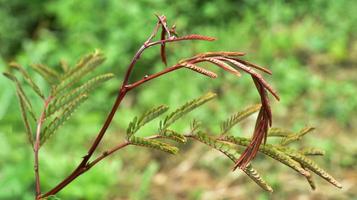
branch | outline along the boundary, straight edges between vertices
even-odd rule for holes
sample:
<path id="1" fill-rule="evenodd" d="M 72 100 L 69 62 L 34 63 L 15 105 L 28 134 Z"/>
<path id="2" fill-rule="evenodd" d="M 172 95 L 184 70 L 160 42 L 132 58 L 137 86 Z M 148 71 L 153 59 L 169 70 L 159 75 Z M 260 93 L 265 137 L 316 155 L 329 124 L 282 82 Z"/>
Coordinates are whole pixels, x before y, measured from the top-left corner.
<path id="1" fill-rule="evenodd" d="M 44 120 L 46 116 L 46 110 L 52 98 L 51 96 L 47 98 L 44 103 L 44 107 L 37 124 L 36 136 L 34 148 L 34 167 L 35 175 L 36 193 L 36 199 L 40 199 L 41 193 L 40 179 L 39 170 L 39 157 L 40 141 L 40 137 L 42 125 Z"/>

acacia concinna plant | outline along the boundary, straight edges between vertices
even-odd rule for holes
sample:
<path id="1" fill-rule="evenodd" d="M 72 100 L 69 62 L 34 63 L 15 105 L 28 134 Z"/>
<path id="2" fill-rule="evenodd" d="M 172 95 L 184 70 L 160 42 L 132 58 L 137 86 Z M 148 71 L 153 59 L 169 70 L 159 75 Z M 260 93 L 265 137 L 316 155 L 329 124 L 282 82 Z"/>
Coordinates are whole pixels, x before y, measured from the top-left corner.
<path id="1" fill-rule="evenodd" d="M 219 151 L 234 162 L 233 169 L 239 168 L 263 189 L 269 192 L 274 191 L 269 185 L 253 167 L 251 162 L 258 152 L 264 154 L 289 167 L 306 178 L 312 189 L 316 188 L 311 172 L 315 173 L 336 187 L 341 188 L 341 184 L 313 161 L 310 157 L 318 156 L 324 154 L 322 150 L 311 148 L 294 149 L 288 145 L 299 140 L 314 128 L 306 127 L 296 133 L 278 128 L 272 128 L 272 113 L 269 101 L 268 92 L 279 101 L 279 96 L 259 72 L 271 75 L 269 70 L 242 59 L 245 53 L 224 51 L 202 53 L 181 60 L 175 64 L 164 69 L 135 81 L 129 82 L 132 73 L 142 53 L 151 47 L 160 46 L 160 53 L 163 64 L 167 65 L 166 56 L 166 46 L 170 43 L 191 40 L 212 41 L 216 38 L 195 34 L 180 36 L 176 33 L 175 26 L 168 26 L 165 16 L 157 16 L 157 22 L 152 33 L 135 54 L 128 66 L 122 82 L 118 90 L 116 99 L 102 126 L 82 160 L 71 173 L 51 189 L 47 191 L 41 190 L 41 184 L 39 172 L 40 168 L 39 158 L 41 148 L 72 115 L 75 110 L 83 103 L 100 84 L 113 78 L 113 74 L 109 73 L 87 78 L 99 66 L 105 61 L 104 56 L 98 51 L 85 56 L 74 66 L 70 67 L 63 63 L 60 71 L 41 64 L 31 64 L 32 69 L 44 78 L 50 89 L 49 94 L 44 93 L 22 66 L 16 63 L 11 63 L 9 71 L 3 74 L 15 83 L 18 98 L 23 121 L 28 138 L 34 153 L 35 199 L 46 199 L 55 195 L 74 180 L 79 177 L 105 158 L 128 146 L 141 146 L 173 154 L 179 153 L 175 143 L 184 143 L 188 140 L 193 140 L 204 144 Z M 260 103 L 248 107 L 234 114 L 221 123 L 221 131 L 217 133 L 211 133 L 209 128 L 200 126 L 199 120 L 194 119 L 190 125 L 190 131 L 186 133 L 180 133 L 171 128 L 175 122 L 190 112 L 215 98 L 216 94 L 210 92 L 184 104 L 180 107 L 170 112 L 168 106 L 162 105 L 149 110 L 131 121 L 126 132 L 126 139 L 118 142 L 116 146 L 110 147 L 106 151 L 100 152 L 96 158 L 94 153 L 98 151 L 98 147 L 106 133 L 108 128 L 122 101 L 128 93 L 147 82 L 178 70 L 189 70 L 212 79 L 217 78 L 217 74 L 205 68 L 208 64 L 212 64 L 238 77 L 243 73 L 252 77 L 252 85 L 260 96 Z M 258 113 L 253 134 L 251 138 L 232 136 L 230 132 L 231 128 L 256 112 Z M 141 127 L 164 114 L 160 122 L 156 133 L 147 137 L 140 137 L 136 135 Z M 34 110 L 33 103 L 27 96 L 26 92 L 23 88 L 23 82 L 29 85 L 43 102 L 42 110 L 38 111 Z M 268 143 L 268 137 L 276 137 L 281 138 L 280 143 Z M 23 79 L 18 79 L 15 72 L 19 73 Z"/>

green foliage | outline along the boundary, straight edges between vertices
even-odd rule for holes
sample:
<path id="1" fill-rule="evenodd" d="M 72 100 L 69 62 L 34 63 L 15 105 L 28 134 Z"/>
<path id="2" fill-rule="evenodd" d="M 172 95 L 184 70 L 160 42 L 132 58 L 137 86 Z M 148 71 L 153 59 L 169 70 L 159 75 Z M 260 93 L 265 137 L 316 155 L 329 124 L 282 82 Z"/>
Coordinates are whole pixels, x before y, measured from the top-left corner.
<path id="1" fill-rule="evenodd" d="M 147 123 L 151 121 L 164 113 L 169 109 L 167 106 L 162 105 L 147 111 L 139 118 L 135 117 L 129 124 L 128 128 L 127 129 L 127 137 L 129 138 L 143 126 Z"/>
<path id="2" fill-rule="evenodd" d="M 41 136 L 41 144 L 45 143 L 47 139 L 53 135 L 58 129 L 61 125 L 62 125 L 68 120 L 69 120 L 74 111 L 89 97 L 85 94 L 82 94 L 82 95 L 73 100 L 70 104 L 66 105 L 63 109 L 64 110 L 60 112 L 59 115 L 54 118 L 43 130 Z"/>
<path id="3" fill-rule="evenodd" d="M 227 133 L 232 127 L 238 123 L 256 112 L 261 108 L 261 105 L 259 103 L 258 105 L 254 105 L 240 112 L 234 114 L 229 118 L 221 124 L 221 133 L 222 135 Z"/>
<path id="4" fill-rule="evenodd" d="M 54 96 L 63 91 L 69 88 L 79 81 L 83 77 L 100 65 L 104 62 L 105 58 L 103 54 L 96 50 L 95 52 L 86 56 L 79 61 L 74 68 L 64 73 L 61 78 L 61 82 L 53 88 L 52 95 Z"/>
<path id="5" fill-rule="evenodd" d="M 23 77 L 26 81 L 37 94 L 43 99 L 45 98 L 44 95 L 40 89 L 31 77 L 26 71 L 23 67 L 16 63 L 10 63 L 10 66 L 15 69 L 19 71 L 22 75 Z"/>
<path id="6" fill-rule="evenodd" d="M 19 64 L 12 63 L 11 67 L 19 71 L 27 83 L 42 100 L 49 103 L 45 111 L 45 118 L 43 119 L 46 125 L 42 129 L 40 137 L 41 139 L 41 144 L 45 143 L 49 137 L 53 135 L 65 122 L 69 120 L 73 113 L 84 101 L 88 99 L 89 94 L 97 87 L 101 84 L 113 77 L 113 74 L 107 74 L 99 75 L 77 86 L 76 83 L 80 82 L 88 73 L 93 71 L 97 67 L 104 61 L 104 57 L 100 52 L 96 51 L 94 53 L 86 56 L 73 68 L 69 69 L 61 74 L 54 69 L 41 64 L 34 64 L 32 66 L 48 83 L 51 90 L 49 95 L 45 101 L 45 96 L 30 75 Z M 33 145 L 34 141 L 33 137 L 33 128 L 27 116 L 28 113 L 34 121 L 40 120 L 41 114 L 38 118 L 33 110 L 32 104 L 24 91 L 22 83 L 11 72 L 5 72 L 4 75 L 16 84 L 16 92 L 19 99 L 20 106 L 23 120 L 30 143 Z"/>
<path id="7" fill-rule="evenodd" d="M 89 80 L 83 84 L 71 90 L 59 97 L 53 100 L 49 105 L 46 113 L 47 117 L 53 114 L 57 111 L 59 111 L 66 107 L 74 103 L 72 102 L 81 95 L 86 94 L 88 94 L 94 89 L 104 82 L 112 78 L 113 74 L 112 73 L 108 73 L 108 74 L 99 75 Z"/>
<path id="8" fill-rule="evenodd" d="M 170 144 L 155 140 L 151 140 L 143 138 L 132 136 L 131 136 L 129 140 L 131 144 L 150 148 L 155 149 L 166 152 L 172 154 L 177 154 L 178 150 L 178 148 L 171 145 Z"/>
<path id="9" fill-rule="evenodd" d="M 208 93 L 204 95 L 185 104 L 173 112 L 166 116 L 164 120 L 160 122 L 160 130 L 165 130 L 177 120 L 196 108 L 209 101 L 216 97 L 216 94 L 212 93 Z"/>
<path id="10" fill-rule="evenodd" d="M 106 63 L 110 70 L 122 74 L 123 69 L 138 44 L 143 41 L 150 30 L 147 25 L 153 12 L 167 13 L 169 19 L 175 18 L 175 24 L 186 32 L 205 32 L 209 35 L 217 35 L 219 49 L 244 50 L 252 57 L 257 58 L 257 62 L 271 67 L 274 75 L 270 80 L 280 93 L 282 100 L 275 112 L 274 124 L 298 127 L 307 121 L 316 124 L 312 119 L 317 119 L 322 132 L 318 134 L 318 141 L 303 140 L 298 143 L 302 146 L 315 145 L 326 150 L 326 158 L 319 160 L 320 164 L 336 171 L 336 176 L 344 177 L 354 170 L 357 163 L 355 158 L 356 146 L 349 138 L 355 136 L 357 103 L 355 74 L 356 30 L 355 1 L 313 1 L 306 4 L 299 1 L 283 1 L 279 0 L 271 2 L 243 1 L 154 1 L 140 0 L 123 4 L 116 0 L 100 1 L 82 1 L 62 0 L 46 1 L 32 0 L 27 2 L 18 0 L 7 1 L 1 0 L 0 5 L 0 17 L 1 21 L 0 34 L 0 69 L 4 69 L 5 63 L 14 59 L 22 63 L 43 62 L 55 69 L 59 59 L 78 57 L 94 47 L 102 48 L 108 58 Z M 44 160 L 54 157 L 65 160 L 71 160 L 73 155 L 81 154 L 85 151 L 78 142 L 88 137 L 88 133 L 101 122 L 102 116 L 95 116 L 92 111 L 103 112 L 99 108 L 117 88 L 115 83 L 93 94 L 95 101 L 86 103 L 78 114 L 79 118 L 72 121 L 73 127 L 81 131 L 75 132 L 76 138 L 66 136 L 66 143 L 51 143 L 47 153 L 42 156 Z M 188 77 L 184 71 L 177 74 L 172 74 L 172 78 L 179 78 L 180 82 L 174 82 L 169 78 L 152 83 L 156 91 L 142 91 L 132 97 L 140 99 L 138 108 L 124 107 L 121 111 L 131 116 L 160 101 L 170 105 L 176 105 L 186 97 L 195 95 L 207 86 L 207 81 L 197 77 Z M 203 110 L 197 111 L 203 124 L 212 122 L 212 115 L 224 120 L 225 111 L 242 107 L 255 99 L 255 93 L 248 90 L 248 81 L 243 79 L 239 84 L 219 85 L 223 82 L 229 81 L 232 77 L 218 74 L 220 78 L 211 85 L 223 93 L 219 109 Z M 10 90 L 9 84 L 2 78 L 0 88 L 1 94 L 0 129 L 4 130 L 10 124 L 15 124 L 11 129 L 13 133 L 4 135 L 4 145 L 16 150 L 23 144 L 15 141 L 20 141 L 22 129 L 21 116 L 16 112 L 17 104 L 12 103 L 16 94 Z M 33 192 L 23 185 L 25 177 L 32 181 L 33 172 L 21 166 L 31 166 L 31 162 L 18 159 L 12 161 L 10 165 L 1 166 L 4 175 L 9 168 L 14 168 L 24 175 L 19 182 L 17 176 L 4 176 L 4 184 L 10 182 L 20 187 L 13 192 L 14 198 L 8 197 L 4 199 L 27 199 Z M 93 197 L 80 183 L 71 187 L 73 193 L 67 192 L 68 199 L 128 198 L 125 194 L 134 183 L 120 182 L 121 178 L 112 183 L 107 176 L 104 182 L 113 187 L 109 196 Z M 197 51 L 212 48 L 212 44 L 199 44 L 194 47 L 185 46 L 185 50 L 168 57 L 169 65 L 177 57 Z M 318 198 L 327 199 L 333 195 L 340 199 L 355 197 L 355 191 L 348 189 L 343 193 L 330 190 L 323 193 L 317 193 Z M 157 64 L 157 70 L 161 67 L 156 61 L 155 50 L 141 57 L 143 68 Z M 281 199 L 301 194 L 300 187 L 294 187 L 291 192 L 280 188 L 275 197 Z M 269 170 L 269 179 L 274 179 L 272 187 L 284 186 L 275 180 L 281 178 L 279 169 L 274 165 Z M 135 177 L 137 168 L 141 168 L 141 164 L 134 164 L 119 172 Z M 240 198 L 258 198 L 261 193 L 253 193 L 248 184 L 239 186 L 250 195 Z M 2 155 L 2 161 L 20 157 L 12 151 Z M 171 198 L 177 194 L 171 190 L 161 190 L 162 198 Z M 65 175 L 72 164 L 66 163 L 55 173 Z M 115 160 L 131 158 L 137 152 L 129 152 Z M 57 156 L 63 152 L 63 145 L 71 149 L 72 154 Z M 244 90 L 244 95 L 224 95 L 227 91 L 239 93 Z M 37 77 L 32 77 L 41 88 L 45 84 Z M 129 121 L 119 119 L 118 126 L 122 127 Z M 85 176 L 95 175 L 97 179 L 104 176 L 99 173 L 92 173 Z M 199 87 L 181 87 L 188 82 Z M 336 134 L 331 135 L 324 131 L 331 128 Z M 44 177 L 50 177 L 54 174 L 44 171 Z M 99 187 L 96 180 L 87 184 Z M 143 73 L 137 72 L 134 77 L 142 77 Z M 103 165 L 103 171 L 108 171 L 108 165 Z M 174 47 L 167 44 L 168 52 Z M 175 92 L 166 92 L 175 87 Z M 74 131 L 70 125 L 68 130 Z M 301 113 L 307 114 L 301 118 Z"/>
<path id="11" fill-rule="evenodd" d="M 225 155 L 235 163 L 238 159 L 240 155 L 236 149 L 228 144 L 225 143 L 209 136 L 205 133 L 201 132 L 199 132 L 196 134 L 188 136 L 191 137 L 219 151 Z M 263 189 L 269 192 L 273 192 L 273 190 L 271 187 L 251 165 L 252 164 L 248 164 L 246 168 L 242 170 L 249 176 L 249 177 Z"/>
<path id="12" fill-rule="evenodd" d="M 37 72 L 50 84 L 55 84 L 59 82 L 60 80 L 59 73 L 52 69 L 48 66 L 41 64 L 32 64 L 31 67 Z"/>
<path id="13" fill-rule="evenodd" d="M 302 139 L 302 137 L 306 134 L 310 132 L 315 129 L 312 127 L 308 127 L 304 128 L 297 133 L 295 134 L 290 134 L 285 137 L 281 142 L 281 145 L 286 145 L 295 141 Z"/>
<path id="14" fill-rule="evenodd" d="M 186 143 L 187 141 L 187 139 L 181 134 L 175 131 L 171 130 L 167 130 L 169 129 L 162 131 L 158 134 L 164 138 L 170 139 L 177 142 L 182 143 Z"/>

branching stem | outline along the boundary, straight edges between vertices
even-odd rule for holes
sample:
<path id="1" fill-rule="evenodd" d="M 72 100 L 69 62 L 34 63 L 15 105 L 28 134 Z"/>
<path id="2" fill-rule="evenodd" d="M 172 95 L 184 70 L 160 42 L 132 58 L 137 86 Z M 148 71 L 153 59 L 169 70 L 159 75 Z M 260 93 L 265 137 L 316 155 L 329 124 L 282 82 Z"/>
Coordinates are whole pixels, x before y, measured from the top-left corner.
<path id="1" fill-rule="evenodd" d="M 40 142 L 41 130 L 43 122 L 46 116 L 46 110 L 52 98 L 51 96 L 47 98 L 44 103 L 44 107 L 39 119 L 38 120 L 36 132 L 36 137 L 34 147 L 34 164 L 35 178 L 36 196 L 36 200 L 39 200 L 41 196 L 40 176 L 39 173 L 39 156 Z"/>
<path id="2" fill-rule="evenodd" d="M 81 162 L 75 170 L 66 178 L 62 181 L 56 186 L 44 195 L 38 195 L 43 198 L 57 193 L 79 176 L 107 156 L 124 147 L 130 144 L 129 142 L 125 142 L 116 147 L 106 152 L 92 162 L 88 162 L 97 148 L 105 134 L 114 117 L 117 110 L 128 91 L 129 91 L 148 81 L 152 80 L 160 76 L 170 72 L 181 68 L 181 65 L 175 65 L 171 67 L 165 69 L 160 72 L 154 74 L 143 78 L 137 81 L 132 84 L 129 84 L 129 79 L 135 65 L 140 58 L 141 54 L 147 49 L 153 46 L 168 42 L 175 42 L 174 38 L 170 39 L 151 42 L 157 33 L 158 25 L 154 29 L 153 33 L 150 36 L 139 49 L 134 56 L 129 65 L 127 69 L 125 74 L 124 79 L 121 85 L 116 99 L 100 131 L 97 135 L 95 139 L 87 153 L 83 158 Z"/>

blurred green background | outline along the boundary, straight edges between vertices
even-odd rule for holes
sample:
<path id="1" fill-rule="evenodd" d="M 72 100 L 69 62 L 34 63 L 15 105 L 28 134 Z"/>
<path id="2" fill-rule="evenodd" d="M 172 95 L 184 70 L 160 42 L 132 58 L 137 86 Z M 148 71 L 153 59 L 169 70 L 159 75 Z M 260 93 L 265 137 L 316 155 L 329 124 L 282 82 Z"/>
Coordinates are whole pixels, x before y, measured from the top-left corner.
<path id="1" fill-rule="evenodd" d="M 279 92 L 282 100 L 278 102 L 272 100 L 275 126 L 297 130 L 306 125 L 316 126 L 318 130 L 304 138 L 301 145 L 319 147 L 327 151 L 325 156 L 315 159 L 345 186 L 341 191 L 317 177 L 318 191 L 311 191 L 306 181 L 291 170 L 268 158 L 260 156 L 253 162 L 263 176 L 273 187 L 275 191 L 272 195 L 263 191 L 239 171 L 231 172 L 232 163 L 218 153 L 196 143 L 185 144 L 177 157 L 141 148 L 130 147 L 105 160 L 58 194 L 63 199 L 85 200 L 112 199 L 323 199 L 357 199 L 357 145 L 356 141 L 357 119 L 357 21 L 357 1 L 344 0 L 288 1 L 226 0 L 214 1 L 186 0 L 175 1 L 161 0 L 140 0 L 136 1 L 108 0 L 84 1 L 72 0 L 32 1 L 14 0 L 10 1 L 0 0 L 0 70 L 5 72 L 8 62 L 15 60 L 28 68 L 29 63 L 43 63 L 56 67 L 62 58 L 72 65 L 83 55 L 91 52 L 96 48 L 101 49 L 107 57 L 106 63 L 96 72 L 114 72 L 116 77 L 94 92 L 92 97 L 41 151 L 41 173 L 43 190 L 48 190 L 56 184 L 78 164 L 104 119 L 115 97 L 116 90 L 123 77 L 123 73 L 131 58 L 150 33 L 156 22 L 154 13 L 165 14 L 170 24 L 175 23 L 180 34 L 197 33 L 218 37 L 217 42 L 186 42 L 168 45 L 168 62 L 173 65 L 178 59 L 200 52 L 226 50 L 247 52 L 247 59 L 271 69 L 274 75 L 267 78 Z M 187 130 L 190 118 L 196 117 L 213 130 L 219 130 L 219 123 L 232 113 L 259 101 L 258 96 L 249 77 L 244 75 L 240 80 L 219 70 L 219 78 L 213 81 L 183 70 L 142 86 L 127 97 L 99 150 L 103 150 L 121 141 L 127 125 L 132 118 L 149 108 L 162 104 L 175 107 L 210 90 L 219 92 L 219 99 L 196 111 L 176 126 L 177 130 Z M 27 142 L 13 85 L 5 77 L 0 77 L 0 200 L 34 199 L 33 157 L 31 149 Z M 138 64 L 133 80 L 165 67 L 160 63 L 158 47 L 146 51 Z M 249 135 L 255 122 L 253 118 L 236 129 L 236 134 Z M 145 135 L 155 130 L 157 125 L 145 127 L 141 133 Z M 31 72 L 40 84 L 44 81 Z"/>

